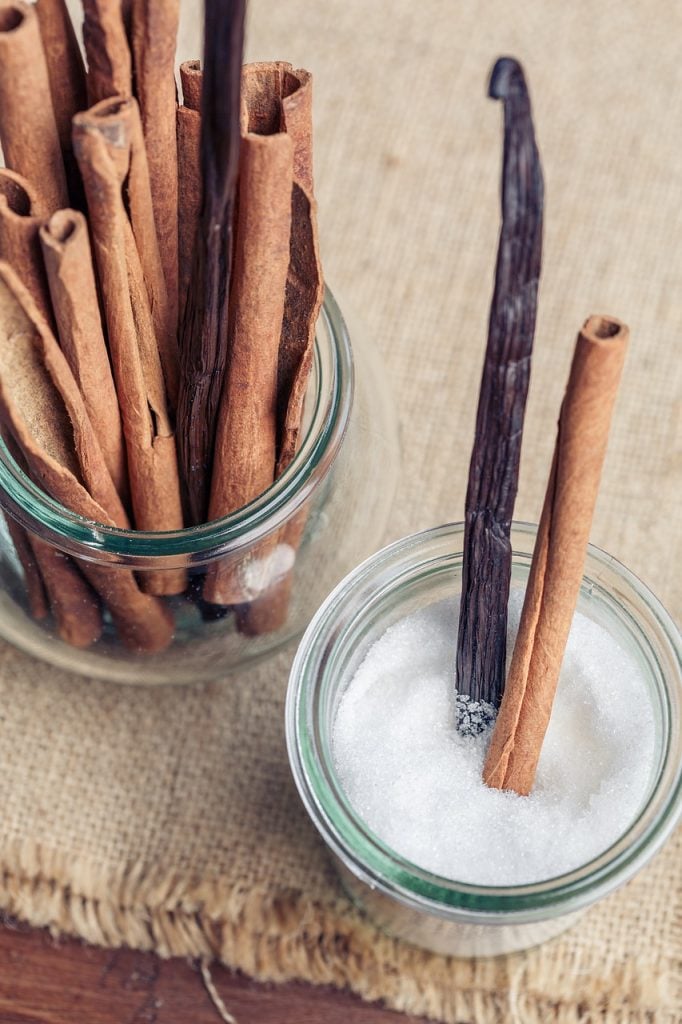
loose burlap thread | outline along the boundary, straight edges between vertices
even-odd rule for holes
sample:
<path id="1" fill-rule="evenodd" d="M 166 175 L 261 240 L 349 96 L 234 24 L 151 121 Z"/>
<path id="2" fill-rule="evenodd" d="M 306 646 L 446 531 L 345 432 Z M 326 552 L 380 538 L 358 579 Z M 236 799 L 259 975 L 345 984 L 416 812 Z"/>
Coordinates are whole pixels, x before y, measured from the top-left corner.
<path id="1" fill-rule="evenodd" d="M 493 59 L 503 51 L 520 57 L 528 73 L 547 185 L 546 255 L 516 516 L 537 521 L 550 463 L 556 421 L 577 328 L 590 312 L 613 313 L 631 325 L 632 337 L 591 538 L 641 575 L 677 617 L 682 609 L 678 512 L 682 472 L 680 355 L 682 260 L 682 64 L 679 60 L 682 8 L 665 0 L 645 5 L 629 0 L 588 3 L 422 0 L 384 3 L 251 0 L 249 57 L 284 58 L 315 74 L 316 170 L 325 270 L 358 339 L 370 338 L 383 354 L 402 420 L 403 473 L 387 539 L 461 515 L 496 248 L 501 140 L 499 106 L 485 99 L 486 78 Z M 24 920 L 106 945 L 125 944 L 169 955 L 215 956 L 257 978 L 348 985 L 366 998 L 453 1024 L 513 1021 L 622 1024 L 674 1024 L 682 1013 L 682 837 L 679 832 L 635 880 L 592 910 L 564 937 L 524 954 L 490 961 L 456 961 L 428 954 L 379 935 L 344 898 L 322 846 L 300 806 L 287 769 L 282 714 L 290 652 L 238 678 L 195 687 L 145 690 L 67 677 L 4 646 L 0 650 L 0 904 Z M 196 9 L 187 5 L 181 58 L 197 55 Z"/>

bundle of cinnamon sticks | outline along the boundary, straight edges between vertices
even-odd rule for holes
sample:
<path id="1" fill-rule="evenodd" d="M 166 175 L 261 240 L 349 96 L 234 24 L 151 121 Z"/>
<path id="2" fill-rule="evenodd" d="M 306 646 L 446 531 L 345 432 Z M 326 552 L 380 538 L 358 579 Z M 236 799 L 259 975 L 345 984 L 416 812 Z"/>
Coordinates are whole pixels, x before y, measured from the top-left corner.
<path id="1" fill-rule="evenodd" d="M 286 469 L 297 449 L 322 287 L 312 177 L 311 75 L 280 62 L 242 67 L 244 1 L 206 0 L 205 58 L 180 67 L 183 102 L 178 105 L 174 66 L 179 0 L 83 0 L 84 62 L 64 0 L 0 0 L 0 140 L 8 168 L 0 170 L 0 427 L 7 446 L 20 467 L 65 507 L 100 524 L 149 531 L 172 531 L 228 515 L 257 497 Z M 170 597 L 180 595 L 240 608 L 240 622 L 252 600 L 271 608 L 254 618 L 249 629 L 277 628 L 286 612 L 280 582 L 248 571 L 250 560 L 266 567 L 268 541 L 239 561 L 214 565 L 201 583 L 189 589 L 185 570 L 135 573 L 71 559 L 8 522 L 24 572 L 31 613 L 39 619 L 52 612 L 62 639 L 81 647 L 94 643 L 102 631 L 102 611 L 107 611 L 125 645 L 147 653 L 167 646 L 174 633 Z"/>

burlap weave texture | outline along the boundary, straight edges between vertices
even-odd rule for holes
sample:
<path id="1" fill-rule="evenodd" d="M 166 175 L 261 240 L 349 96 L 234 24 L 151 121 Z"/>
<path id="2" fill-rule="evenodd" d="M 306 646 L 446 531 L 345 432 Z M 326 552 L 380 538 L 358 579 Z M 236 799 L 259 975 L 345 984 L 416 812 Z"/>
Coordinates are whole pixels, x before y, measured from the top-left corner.
<path id="1" fill-rule="evenodd" d="M 325 271 L 355 331 L 380 348 L 399 407 L 403 449 L 402 479 L 387 539 L 461 515 L 499 226 L 500 108 L 485 98 L 486 74 L 500 52 L 520 57 L 528 73 L 546 179 L 545 257 L 516 517 L 537 520 L 548 471 L 558 411 L 577 329 L 589 313 L 612 313 L 628 323 L 633 333 L 591 538 L 642 576 L 678 619 L 682 610 L 679 513 L 682 471 L 682 142 L 682 7 L 673 2 L 523 0 L 420 0 L 251 0 L 249 57 L 287 59 L 315 75 L 316 171 Z M 674 1024 L 682 1019 L 682 837 L 679 833 L 633 883 L 588 913 L 574 931 L 542 948 L 499 961 L 454 962 L 380 938 L 344 900 L 322 848 L 297 801 L 286 763 L 281 715 L 290 654 L 227 684 L 149 691 L 69 678 L 3 646 L 0 659 L 0 903 L 19 916 L 100 942 L 192 955 L 211 953 L 257 977 L 348 984 L 366 997 L 454 1024 L 524 1021 Z M 197 55 L 196 11 L 187 6 L 181 57 Z"/>

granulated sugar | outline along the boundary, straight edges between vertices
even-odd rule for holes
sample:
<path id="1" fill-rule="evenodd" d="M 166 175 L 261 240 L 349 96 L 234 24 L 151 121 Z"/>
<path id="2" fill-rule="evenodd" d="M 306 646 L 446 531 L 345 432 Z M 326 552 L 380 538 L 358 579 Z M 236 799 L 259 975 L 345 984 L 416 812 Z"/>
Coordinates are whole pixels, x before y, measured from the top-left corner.
<path id="1" fill-rule="evenodd" d="M 418 866 L 450 879 L 481 884 L 511 885 L 547 879 L 580 866 L 608 848 L 635 819 L 649 787 L 654 755 L 654 717 L 645 682 L 636 662 L 605 629 L 578 613 L 574 618 L 552 716 L 543 748 L 534 789 L 529 798 L 487 788 L 480 777 L 491 725 L 478 735 L 460 735 L 456 728 L 454 657 L 458 602 L 448 600 L 413 614 L 388 629 L 369 651 L 340 703 L 333 733 L 334 758 L 341 783 L 357 813 L 388 846 Z M 510 605 L 508 651 L 512 651 L 521 605 L 521 594 L 513 591 Z"/>

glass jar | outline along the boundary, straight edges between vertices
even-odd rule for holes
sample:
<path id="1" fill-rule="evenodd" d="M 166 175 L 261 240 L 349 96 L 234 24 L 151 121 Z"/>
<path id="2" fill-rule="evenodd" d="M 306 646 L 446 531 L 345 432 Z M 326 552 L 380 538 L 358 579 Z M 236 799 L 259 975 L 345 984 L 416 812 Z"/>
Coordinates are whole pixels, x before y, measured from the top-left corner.
<path id="1" fill-rule="evenodd" d="M 128 683 L 178 683 L 212 679 L 272 654 L 301 633 L 324 596 L 354 564 L 380 544 L 397 481 L 397 426 L 391 401 L 370 349 L 351 349 L 345 322 L 328 290 L 317 328 L 314 363 L 307 395 L 301 448 L 290 466 L 264 494 L 231 516 L 194 528 L 165 533 L 126 532 L 87 521 L 60 505 L 29 480 L 0 441 L 0 504 L 6 516 L 0 522 L 0 636 L 33 656 L 77 673 Z M 75 574 L 75 591 L 58 586 L 48 608 L 37 606 L 30 573 L 22 567 L 39 548 L 43 565 L 58 563 Z M 239 601 L 229 606 L 210 605 L 201 599 L 202 580 L 218 564 L 239 582 Z M 151 598 L 145 591 L 163 592 L 163 575 L 186 572 L 187 590 L 178 597 Z M 69 621 L 76 626 L 76 637 L 69 632 Z M 89 619 L 95 619 L 88 638 Z"/>
<path id="2" fill-rule="evenodd" d="M 347 800 L 336 773 L 331 750 L 331 733 L 340 699 L 371 645 L 395 622 L 418 609 L 455 595 L 461 587 L 463 524 L 453 524 L 410 536 L 379 552 L 351 573 L 326 600 L 306 631 L 293 664 L 287 697 L 286 728 L 289 757 L 297 787 L 312 821 L 331 850 L 349 895 L 388 933 L 439 953 L 460 956 L 488 956 L 521 950 L 555 936 L 573 923 L 580 912 L 628 880 L 647 862 L 671 832 L 682 813 L 682 648 L 678 631 L 660 603 L 633 574 L 605 552 L 589 546 L 578 606 L 580 611 L 606 628 L 638 661 L 648 687 L 656 723 L 655 764 L 644 803 L 629 829 L 608 849 L 588 863 L 567 874 L 538 883 L 496 887 L 466 884 L 430 873 L 406 860 L 374 836 Z M 513 558 L 512 587 L 523 587 L 527 579 L 537 527 L 516 522 L 512 531 Z"/>

